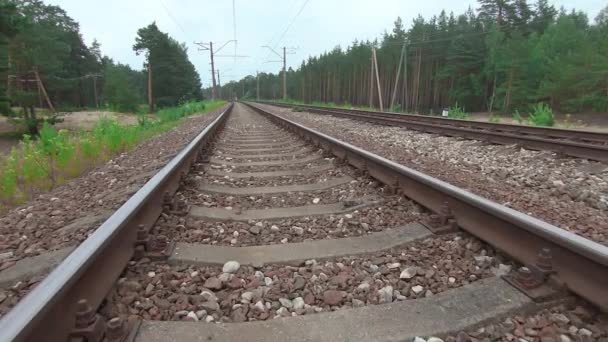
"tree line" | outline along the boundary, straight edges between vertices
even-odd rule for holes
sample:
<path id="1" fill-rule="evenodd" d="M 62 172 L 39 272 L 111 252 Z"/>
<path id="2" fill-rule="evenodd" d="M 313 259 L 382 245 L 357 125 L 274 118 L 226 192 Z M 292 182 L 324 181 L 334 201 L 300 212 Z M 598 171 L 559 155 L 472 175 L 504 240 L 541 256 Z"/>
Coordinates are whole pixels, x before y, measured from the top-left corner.
<path id="1" fill-rule="evenodd" d="M 54 113 L 64 110 L 102 107 L 118 111 L 136 112 L 140 104 L 148 104 L 151 111 L 158 107 L 174 106 L 184 101 L 202 99 L 202 94 L 200 78 L 193 65 L 188 59 L 186 47 L 162 31 L 153 23 L 139 30 L 133 48 L 135 53 L 145 53 L 146 61 L 141 70 L 134 69 L 127 65 L 116 62 L 110 57 L 102 55 L 100 44 L 95 40 L 89 47 L 84 43 L 78 23 L 59 6 L 48 5 L 39 0 L 0 0 L 0 113 L 21 120 L 32 134 L 36 134 L 43 120 L 52 123 L 58 119 Z M 53 114 L 46 116 L 39 116 L 39 108 L 47 108 Z"/>
<path id="2" fill-rule="evenodd" d="M 399 17 L 395 22 L 392 31 L 373 41 L 355 41 L 345 49 L 338 47 L 321 55 L 308 58 L 295 70 L 287 70 L 287 92 L 290 99 L 306 102 L 329 102 L 378 107 L 380 99 L 376 88 L 379 82 L 384 106 L 408 112 L 437 113 L 446 107 L 458 106 L 468 111 L 497 111 L 511 113 L 517 110 L 526 111 L 534 104 L 545 103 L 558 110 L 568 112 L 593 111 L 608 111 L 608 7 L 604 8 L 592 24 L 584 12 L 573 10 L 557 9 L 545 0 L 537 0 L 533 5 L 524 0 L 480 0 L 478 10 L 471 9 L 460 15 L 448 14 L 444 11 L 428 20 L 418 15 L 407 31 Z M 240 80 L 223 85 L 221 93 L 232 96 L 255 98 L 257 81 L 262 99 L 281 99 L 281 74 L 263 73 L 258 76 L 250 75 Z M 374 47 L 377 52 L 378 80 L 371 66 L 371 52 Z"/>

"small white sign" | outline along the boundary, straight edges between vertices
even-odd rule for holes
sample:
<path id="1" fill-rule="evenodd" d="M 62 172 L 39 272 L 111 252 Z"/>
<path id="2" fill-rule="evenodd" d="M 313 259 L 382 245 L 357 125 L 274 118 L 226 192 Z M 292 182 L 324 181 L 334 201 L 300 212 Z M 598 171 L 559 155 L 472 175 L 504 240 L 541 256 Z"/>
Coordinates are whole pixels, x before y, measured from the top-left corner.
<path id="1" fill-rule="evenodd" d="M 442 112 L 442 116 L 444 117 L 448 117 L 448 112 L 449 114 L 448 110 L 444 109 Z"/>

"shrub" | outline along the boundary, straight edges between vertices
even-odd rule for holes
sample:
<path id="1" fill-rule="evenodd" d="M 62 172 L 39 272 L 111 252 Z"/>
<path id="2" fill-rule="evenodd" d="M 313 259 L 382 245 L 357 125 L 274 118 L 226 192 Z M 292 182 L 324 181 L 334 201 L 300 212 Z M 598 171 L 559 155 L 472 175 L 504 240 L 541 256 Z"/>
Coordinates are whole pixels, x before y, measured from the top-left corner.
<path id="1" fill-rule="evenodd" d="M 457 103 L 452 107 L 450 108 L 448 113 L 448 117 L 456 119 L 462 119 L 464 120 L 469 118 L 469 114 L 464 111 L 464 107 L 459 107 Z"/>
<path id="2" fill-rule="evenodd" d="M 546 104 L 542 103 L 538 103 L 532 107 L 532 111 L 530 112 L 529 119 L 532 124 L 536 126 L 545 126 L 550 127 L 554 125 L 555 119 L 551 108 Z"/>

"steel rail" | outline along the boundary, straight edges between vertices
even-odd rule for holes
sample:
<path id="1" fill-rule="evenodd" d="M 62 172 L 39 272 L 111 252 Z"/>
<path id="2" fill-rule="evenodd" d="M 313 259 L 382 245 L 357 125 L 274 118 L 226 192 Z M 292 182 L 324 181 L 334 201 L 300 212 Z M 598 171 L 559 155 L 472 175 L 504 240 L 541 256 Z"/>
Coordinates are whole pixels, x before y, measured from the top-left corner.
<path id="1" fill-rule="evenodd" d="M 521 125 L 481 122 L 411 114 L 404 114 L 385 112 L 378 112 L 353 109 L 332 108 L 306 105 L 296 105 L 268 102 L 259 102 L 289 108 L 298 106 L 315 113 L 333 115 L 356 119 L 391 126 L 402 126 L 429 133 L 433 133 L 451 136 L 456 136 L 500 144 L 517 144 L 530 149 L 539 150 L 548 150 L 571 156 L 606 162 L 608 158 L 608 133 L 541 127 L 525 126 Z"/>
<path id="2" fill-rule="evenodd" d="M 74 326 L 78 300 L 85 299 L 94 310 L 99 306 L 132 257 L 135 247 L 137 228 L 142 225 L 147 228 L 152 226 L 162 211 L 163 196 L 166 192 L 173 193 L 177 189 L 182 173 L 186 172 L 201 150 L 215 135 L 224 122 L 232 109 L 232 104 L 223 112 L 157 173 L 138 191 L 71 253 L 37 286 L 32 290 L 11 310 L 0 321 L 0 341 L 67 341 Z"/>
<path id="3" fill-rule="evenodd" d="M 552 263 L 557 279 L 565 285 L 568 289 L 593 303 L 603 310 L 608 312 L 608 247 L 577 235 L 525 214 L 464 190 L 445 182 L 314 130 L 270 112 L 250 103 L 245 103 L 256 111 L 268 117 L 276 123 L 331 152 L 339 158 L 358 168 L 366 171 L 374 178 L 399 190 L 404 195 L 414 200 L 434 212 L 439 212 L 447 204 L 459 227 L 492 245 L 525 265 L 533 265 L 537 261 L 538 253 L 544 248 L 550 248 L 552 255 Z"/>

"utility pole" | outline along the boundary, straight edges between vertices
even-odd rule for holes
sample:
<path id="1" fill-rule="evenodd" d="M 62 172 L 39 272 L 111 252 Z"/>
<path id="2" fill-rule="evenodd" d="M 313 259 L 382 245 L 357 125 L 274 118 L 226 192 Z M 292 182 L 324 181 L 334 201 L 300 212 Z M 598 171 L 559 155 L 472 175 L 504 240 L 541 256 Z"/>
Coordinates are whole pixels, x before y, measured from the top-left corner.
<path id="1" fill-rule="evenodd" d="M 373 79 L 374 67 L 373 54 L 372 57 L 370 59 L 370 76 L 369 95 L 369 107 L 372 108 L 373 108 Z"/>
<path id="2" fill-rule="evenodd" d="M 97 75 L 93 75 L 92 77 L 93 79 L 93 83 L 94 97 L 96 108 L 99 108 L 98 96 L 97 89 L 97 84 L 96 80 L 98 76 Z"/>
<path id="3" fill-rule="evenodd" d="M 405 42 L 402 48 L 400 59 L 396 75 L 394 87 L 393 92 L 391 99 L 390 107 L 391 109 L 393 108 L 396 96 L 399 79 L 402 64 L 404 56 L 404 54 L 406 50 L 406 44 Z"/>
<path id="4" fill-rule="evenodd" d="M 153 98 L 152 89 L 152 69 L 150 61 L 148 61 L 148 95 L 149 111 L 152 113 L 154 110 Z"/>
<path id="5" fill-rule="evenodd" d="M 220 75 L 220 71 L 218 68 L 217 72 L 218 86 L 218 98 L 222 99 L 221 98 L 221 88 Z"/>
<path id="6" fill-rule="evenodd" d="M 213 42 L 206 43 L 198 42 L 193 43 L 199 46 L 199 51 L 210 51 L 210 58 L 212 81 L 212 99 L 216 99 L 216 88 L 215 69 L 214 58 L 219 57 L 233 57 L 236 61 L 236 58 L 242 58 L 250 56 L 242 56 L 236 55 L 236 45 L 235 47 L 235 55 L 217 55 L 217 53 L 223 49 L 226 45 L 232 42 L 237 43 L 235 39 L 227 41 L 216 50 L 213 50 Z"/>
<path id="7" fill-rule="evenodd" d="M 380 111 L 383 111 L 383 102 L 381 90 L 380 85 L 379 75 L 377 63 L 377 60 L 376 51 L 374 47 L 372 51 L 373 53 L 373 58 L 375 71 L 377 84 L 378 95 L 379 99 Z"/>
<path id="8" fill-rule="evenodd" d="M 256 98 L 258 102 L 260 100 L 259 91 L 259 72 L 256 71 Z"/>
<path id="9" fill-rule="evenodd" d="M 291 47 L 289 53 L 287 53 L 287 47 L 283 47 L 283 53 L 282 55 L 275 51 L 272 47 L 268 46 L 261 46 L 267 48 L 271 51 L 281 59 L 280 61 L 268 61 L 264 63 L 271 62 L 282 62 L 283 64 L 283 70 L 282 68 L 283 76 L 283 100 L 287 99 L 286 75 L 286 55 L 289 54 L 293 54 L 296 52 L 291 51 Z"/>
<path id="10" fill-rule="evenodd" d="M 286 47 L 283 47 L 283 101 L 286 101 L 287 99 L 286 86 Z"/>

